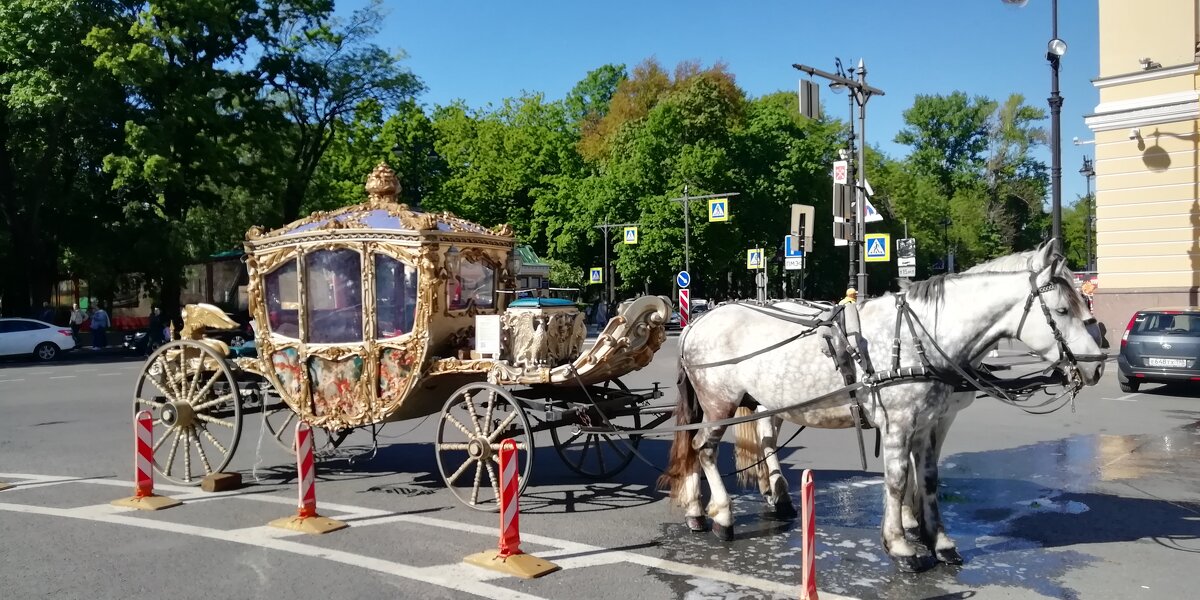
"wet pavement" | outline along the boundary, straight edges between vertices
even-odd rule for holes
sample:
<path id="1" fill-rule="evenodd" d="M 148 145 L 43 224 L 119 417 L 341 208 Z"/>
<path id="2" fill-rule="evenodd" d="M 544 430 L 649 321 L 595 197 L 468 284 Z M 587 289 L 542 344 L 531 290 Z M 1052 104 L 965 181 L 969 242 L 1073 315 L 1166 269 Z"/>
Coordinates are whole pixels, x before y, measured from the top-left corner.
<path id="1" fill-rule="evenodd" d="M 899 573 L 880 547 L 879 532 L 883 479 L 877 474 L 842 471 L 816 471 L 817 567 L 819 589 L 865 599 L 1005 597 L 1054 598 L 1131 597 L 1176 598 L 1195 597 L 1191 584 L 1197 577 L 1176 573 L 1172 581 L 1149 577 L 1142 581 L 1125 544 L 1115 555 L 1110 544 L 1136 542 L 1141 559 L 1153 560 L 1152 552 L 1200 552 L 1200 421 L 1156 435 L 1084 435 L 1008 449 L 950 455 L 942 459 L 940 500 L 947 526 L 966 562 L 960 567 L 941 565 L 921 574 Z M 773 522 L 759 515 L 762 505 L 757 494 L 739 494 L 735 499 L 737 538 L 726 548 L 712 543 L 712 536 L 690 534 L 682 525 L 664 524 L 659 542 L 666 558 L 720 568 L 736 563 L 741 571 L 776 580 L 799 580 L 801 533 L 797 524 Z M 695 583 L 677 579 L 682 598 L 770 598 L 749 590 L 694 588 Z M 1079 585 L 1078 571 L 1122 572 L 1111 587 L 1099 590 Z"/>

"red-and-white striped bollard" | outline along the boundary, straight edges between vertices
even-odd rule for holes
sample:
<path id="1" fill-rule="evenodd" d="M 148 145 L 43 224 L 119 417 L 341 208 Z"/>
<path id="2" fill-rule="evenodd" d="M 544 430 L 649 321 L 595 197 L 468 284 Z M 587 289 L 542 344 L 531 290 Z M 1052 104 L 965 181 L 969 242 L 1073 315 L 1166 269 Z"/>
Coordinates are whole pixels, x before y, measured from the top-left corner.
<path id="1" fill-rule="evenodd" d="M 153 424 L 154 418 L 151 412 L 146 409 L 137 413 L 134 424 L 135 430 L 135 498 L 143 498 L 153 496 Z"/>
<path id="2" fill-rule="evenodd" d="M 299 486 L 298 517 L 302 519 L 319 516 L 316 509 L 315 482 L 315 471 L 313 453 L 313 438 L 311 428 L 308 424 L 301 422 L 296 425 L 295 444 Z"/>
<path id="3" fill-rule="evenodd" d="M 680 323 L 681 328 L 686 327 L 690 318 L 690 290 L 686 288 L 680 288 L 678 296 Z"/>
<path id="4" fill-rule="evenodd" d="M 150 411 L 144 410 L 135 414 L 134 424 L 135 456 L 135 492 L 133 496 L 112 501 L 113 505 L 144 510 L 160 510 L 180 505 L 180 502 L 172 498 L 156 495 L 153 490 L 153 454 L 154 450 L 153 437 L 153 429 L 154 417 Z"/>
<path id="5" fill-rule="evenodd" d="M 298 511 L 296 516 L 277 519 L 269 523 L 271 526 L 314 534 L 322 534 L 349 527 L 344 522 L 320 516 L 317 511 L 315 488 L 315 468 L 313 452 L 313 436 L 310 425 L 301 421 L 296 427 L 295 438 L 295 447 L 298 478 Z"/>
<path id="6" fill-rule="evenodd" d="M 802 573 L 802 589 L 801 600 L 818 600 L 815 570 L 815 519 L 814 510 L 815 490 L 811 470 L 805 469 L 802 474 L 801 493 L 801 508 L 803 535 L 802 556 L 803 560 Z"/>
<path id="7" fill-rule="evenodd" d="M 519 482 L 517 472 L 517 446 L 515 440 L 507 439 L 500 444 L 499 462 L 501 474 L 499 506 L 500 506 L 501 524 L 499 544 L 499 556 L 503 558 L 523 553 L 519 547 L 520 543 L 519 528 Z"/>

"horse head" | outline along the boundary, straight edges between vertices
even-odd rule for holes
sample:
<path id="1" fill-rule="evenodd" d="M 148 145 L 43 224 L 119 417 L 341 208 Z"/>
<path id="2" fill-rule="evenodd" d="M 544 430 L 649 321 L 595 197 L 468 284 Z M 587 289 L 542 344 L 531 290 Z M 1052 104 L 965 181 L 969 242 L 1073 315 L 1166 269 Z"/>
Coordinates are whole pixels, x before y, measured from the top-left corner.
<path id="1" fill-rule="evenodd" d="M 1045 359 L 1053 361 L 1068 378 L 1082 385 L 1094 385 L 1101 377 L 1107 355 L 1102 348 L 1096 321 L 1086 303 L 1074 286 L 1071 273 L 1065 266 L 1065 259 L 1054 251 L 1055 245 L 1051 242 L 1043 245 L 1029 259 L 1029 294 L 1024 304 L 1016 306 L 1021 312 L 1015 333 L 1016 337 Z"/>

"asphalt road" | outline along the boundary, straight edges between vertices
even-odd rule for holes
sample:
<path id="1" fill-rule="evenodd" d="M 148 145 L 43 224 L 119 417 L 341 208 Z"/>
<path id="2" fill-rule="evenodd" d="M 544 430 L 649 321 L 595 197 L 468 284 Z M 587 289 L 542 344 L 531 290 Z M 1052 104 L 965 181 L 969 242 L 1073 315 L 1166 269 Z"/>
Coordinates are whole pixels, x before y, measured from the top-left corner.
<path id="1" fill-rule="evenodd" d="M 408 598 L 797 598 L 800 578 L 800 529 L 793 523 L 762 519 L 757 492 L 741 491 L 735 497 L 737 540 L 724 544 L 709 534 L 691 535 L 654 485 L 656 470 L 637 461 L 610 482 L 589 482 L 564 467 L 544 436 L 539 437 L 531 483 L 522 499 L 522 549 L 562 565 L 563 571 L 529 582 L 464 565 L 462 557 L 495 547 L 498 517 L 462 507 L 443 487 L 432 455 L 436 418 L 391 424 L 378 431 L 379 452 L 370 455 L 371 432 L 359 431 L 319 467 L 317 493 L 322 513 L 351 523 L 349 529 L 317 537 L 264 527 L 269 521 L 295 513 L 294 468 L 286 452 L 259 434 L 258 415 L 247 415 L 233 466 L 251 485 L 227 495 L 159 484 L 158 490 L 185 501 L 185 505 L 155 513 L 112 508 L 109 501 L 132 493 L 131 397 L 140 362 L 79 358 L 49 365 L 9 361 L 0 364 L 0 480 L 17 486 L 0 493 L 0 596 L 7 598 L 353 598 L 382 596 Z M 1195 566 L 1200 547 L 1200 404 L 1195 390 L 1146 387 L 1141 394 L 1121 393 L 1111 368 L 1101 383 L 1079 395 L 1075 408 L 1035 417 L 986 399 L 961 414 L 947 440 L 942 465 L 942 501 L 948 528 L 968 562 L 913 575 L 897 573 L 879 546 L 881 484 L 879 459 L 869 458 L 869 471 L 859 471 L 856 441 L 847 431 L 804 431 L 781 455 L 795 494 L 801 470 L 813 468 L 817 485 L 818 584 L 823 598 L 1194 598 Z M 646 369 L 625 379 L 633 386 L 675 381 L 675 337 Z M 641 448 L 652 463 L 664 464 L 666 441 L 646 440 Z M 726 451 L 723 471 L 733 465 Z"/>

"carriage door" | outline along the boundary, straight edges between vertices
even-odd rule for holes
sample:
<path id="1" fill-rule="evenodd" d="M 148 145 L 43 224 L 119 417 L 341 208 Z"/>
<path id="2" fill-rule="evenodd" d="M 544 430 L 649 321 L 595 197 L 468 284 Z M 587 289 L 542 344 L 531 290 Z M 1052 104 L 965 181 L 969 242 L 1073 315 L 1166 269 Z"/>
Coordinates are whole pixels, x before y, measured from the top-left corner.
<path id="1" fill-rule="evenodd" d="M 363 253 L 356 247 L 341 247 L 305 252 L 302 256 L 303 268 L 301 285 L 304 295 L 304 363 L 311 411 L 315 422 L 339 428 L 362 424 L 368 417 L 373 394 L 365 373 L 365 361 L 363 289 Z"/>

